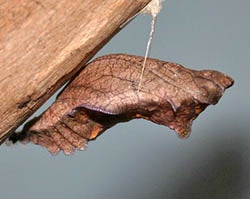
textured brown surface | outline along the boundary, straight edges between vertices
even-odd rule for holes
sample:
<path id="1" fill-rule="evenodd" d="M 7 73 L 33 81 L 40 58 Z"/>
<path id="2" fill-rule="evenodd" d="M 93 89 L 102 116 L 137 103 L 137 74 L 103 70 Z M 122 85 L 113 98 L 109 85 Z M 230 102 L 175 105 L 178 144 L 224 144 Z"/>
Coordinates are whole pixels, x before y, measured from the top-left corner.
<path id="1" fill-rule="evenodd" d="M 186 68 L 178 64 L 152 59 L 147 60 L 146 68 L 143 79 L 142 86 L 139 92 L 137 88 L 143 60 L 143 57 L 121 54 L 109 55 L 98 58 L 89 64 L 66 88 L 58 97 L 55 103 L 30 127 L 25 128 L 26 133 L 21 137 L 12 136 L 11 140 L 17 140 L 30 141 L 45 147 L 52 153 L 56 153 L 63 149 L 65 154 L 69 154 L 75 149 L 84 149 L 88 140 L 94 139 L 105 130 L 119 122 L 128 121 L 135 118 L 143 118 L 159 124 L 168 126 L 176 131 L 180 137 L 187 137 L 191 131 L 192 122 L 209 104 L 216 104 L 223 94 L 224 90 L 233 84 L 233 80 L 229 77 L 219 72 L 209 70 L 197 71 Z"/>
<path id="2" fill-rule="evenodd" d="M 121 25 L 141 10 L 150 0 L 67 0 L 0 0 L 0 107 L 0 113 L 1 117 L 0 128 L 0 144 L 9 136 L 11 132 L 29 117 L 38 108 L 59 88 L 77 72 L 111 37 L 121 29 Z"/>

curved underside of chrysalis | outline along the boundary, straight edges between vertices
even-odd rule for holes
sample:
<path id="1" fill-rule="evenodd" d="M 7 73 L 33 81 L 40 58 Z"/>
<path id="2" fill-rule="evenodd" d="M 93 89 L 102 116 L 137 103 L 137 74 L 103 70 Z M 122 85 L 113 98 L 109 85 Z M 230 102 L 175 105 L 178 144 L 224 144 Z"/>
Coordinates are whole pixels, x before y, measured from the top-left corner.
<path id="1" fill-rule="evenodd" d="M 166 62 L 155 59 L 148 58 L 143 78 L 142 86 L 139 92 L 137 88 L 143 61 L 143 57 L 121 54 L 109 55 L 98 58 L 86 66 L 76 78 L 70 82 L 54 103 L 45 113 L 30 124 L 29 123 L 20 135 L 14 134 L 10 139 L 16 141 L 31 142 L 45 147 L 53 154 L 58 153 L 61 149 L 66 154 L 70 154 L 76 149 L 83 150 L 86 146 L 88 141 L 94 139 L 104 131 L 118 123 L 128 121 L 135 118 L 143 118 L 159 124 L 167 126 L 176 131 L 180 137 L 187 137 L 191 131 L 192 122 L 209 104 L 216 104 L 223 94 L 225 90 L 233 84 L 233 80 L 229 77 L 219 72 L 209 70 L 197 71 L 189 69 L 175 63 Z"/>

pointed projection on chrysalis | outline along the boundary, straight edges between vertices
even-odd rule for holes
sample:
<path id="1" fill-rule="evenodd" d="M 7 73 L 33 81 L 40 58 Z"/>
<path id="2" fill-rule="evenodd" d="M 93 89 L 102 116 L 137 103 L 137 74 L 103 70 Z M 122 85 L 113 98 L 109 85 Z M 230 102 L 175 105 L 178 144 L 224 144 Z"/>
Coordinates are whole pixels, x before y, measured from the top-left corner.
<path id="1" fill-rule="evenodd" d="M 180 137 L 187 137 L 191 130 L 192 121 L 210 104 L 216 104 L 223 94 L 226 88 L 232 86 L 233 80 L 229 77 L 217 71 L 207 70 L 198 71 L 189 69 L 177 64 L 149 58 L 146 63 L 143 80 L 140 91 L 138 91 L 137 87 L 144 57 L 122 54 L 116 54 L 112 55 L 108 55 L 98 58 L 90 63 L 80 72 L 76 78 L 72 80 L 49 109 L 39 117 L 27 124 L 22 133 L 18 134 L 13 134 L 10 139 L 13 141 L 31 142 L 45 147 L 53 154 L 58 153 L 61 149 L 66 154 L 70 154 L 76 149 L 80 150 L 85 148 L 88 141 L 94 139 L 104 131 L 118 123 L 127 121 L 137 118 L 142 118 L 153 122 L 159 124 L 167 126 L 176 131 Z"/>

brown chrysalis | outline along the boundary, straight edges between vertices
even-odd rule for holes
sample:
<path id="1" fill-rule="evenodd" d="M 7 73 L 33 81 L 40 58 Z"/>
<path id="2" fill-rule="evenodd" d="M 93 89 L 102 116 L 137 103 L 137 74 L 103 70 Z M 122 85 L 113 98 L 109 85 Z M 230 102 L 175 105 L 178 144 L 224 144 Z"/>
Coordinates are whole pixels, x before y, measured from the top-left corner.
<path id="1" fill-rule="evenodd" d="M 116 54 L 112 55 L 107 55 L 96 59 L 87 65 L 76 78 L 72 80 L 49 109 L 39 117 L 28 123 L 21 134 L 13 134 L 9 139 L 13 141 L 31 142 L 46 147 L 51 153 L 55 154 L 62 150 L 66 154 L 70 154 L 76 149 L 80 150 L 85 148 L 88 141 L 94 139 L 104 131 L 118 123 L 127 121 L 137 118 L 142 118 L 163 125 L 167 126 L 176 131 L 180 137 L 187 137 L 191 130 L 192 121 L 210 104 L 216 104 L 223 94 L 225 89 L 233 85 L 233 80 L 229 77 L 217 71 L 207 70 L 198 71 L 186 68 L 178 64 L 158 60 L 149 58 L 146 63 L 146 68 L 144 72 L 143 80 L 139 93 L 137 88 L 142 65 L 144 57 L 122 54 Z"/>

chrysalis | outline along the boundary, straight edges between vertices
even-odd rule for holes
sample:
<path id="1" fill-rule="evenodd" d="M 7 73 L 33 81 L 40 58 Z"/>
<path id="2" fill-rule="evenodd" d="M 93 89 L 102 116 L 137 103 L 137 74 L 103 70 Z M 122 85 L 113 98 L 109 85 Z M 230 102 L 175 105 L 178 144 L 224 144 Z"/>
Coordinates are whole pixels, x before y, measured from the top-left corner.
<path id="1" fill-rule="evenodd" d="M 88 141 L 94 139 L 107 129 L 120 122 L 125 122 L 132 119 L 141 118 L 151 121 L 155 123 L 167 126 L 176 131 L 180 137 L 186 137 L 190 134 L 192 122 L 208 105 L 217 103 L 227 88 L 233 85 L 233 80 L 229 77 L 219 72 L 210 70 L 204 70 L 198 71 L 186 68 L 178 64 L 149 58 L 147 59 L 146 66 L 144 73 L 144 84 L 140 91 L 137 90 L 138 80 L 144 57 L 124 54 L 114 54 L 97 58 L 86 66 L 68 85 L 59 95 L 51 107 L 43 114 L 26 125 L 23 131 L 19 134 L 14 134 L 9 138 L 14 142 L 18 141 L 27 142 L 31 142 L 45 147 L 53 154 L 58 153 L 61 149 L 66 154 L 70 154 L 76 149 L 83 150 L 86 146 Z"/>

